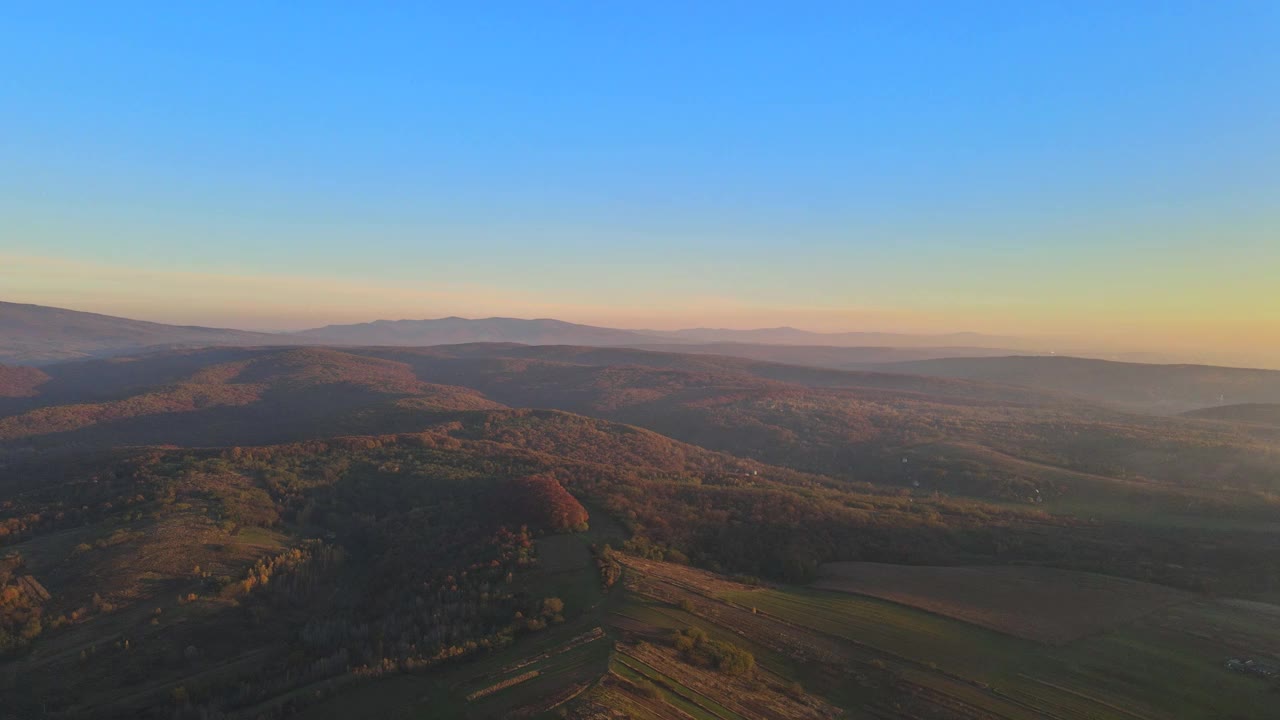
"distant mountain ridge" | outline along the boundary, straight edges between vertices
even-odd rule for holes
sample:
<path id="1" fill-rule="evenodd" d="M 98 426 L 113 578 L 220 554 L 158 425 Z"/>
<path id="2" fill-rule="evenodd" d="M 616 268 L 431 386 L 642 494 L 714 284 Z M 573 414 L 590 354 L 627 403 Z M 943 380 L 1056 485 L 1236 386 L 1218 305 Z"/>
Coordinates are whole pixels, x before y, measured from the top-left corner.
<path id="1" fill-rule="evenodd" d="M 950 346 L 971 347 L 976 346 L 1019 347 L 1025 345 L 1025 341 L 1019 338 L 987 335 L 971 332 L 936 334 L 909 334 L 874 332 L 815 332 L 784 326 L 773 328 L 748 329 L 696 328 L 671 331 L 643 330 L 637 332 L 684 342 L 703 343 L 757 343 L 761 344 L 851 347 L 925 347 Z"/>
<path id="2" fill-rule="evenodd" d="M 559 344 L 582 345 L 618 345 L 648 341 L 653 339 L 638 332 L 579 324 L 552 319 L 523 319 L 500 317 L 469 319 L 455 316 L 437 319 L 379 321 L 345 325 L 333 325 L 292 333 L 292 338 L 329 344 L 419 346 L 481 342 L 512 342 L 535 345 Z"/>
<path id="3" fill-rule="evenodd" d="M 898 335 L 882 333 L 813 333 L 788 327 L 753 330 L 694 329 L 678 331 L 641 331 L 602 327 L 555 320 L 496 317 L 473 319 L 454 317 L 333 325 L 290 333 L 265 333 L 222 328 L 170 325 L 34 305 L 0 302 L 0 366 L 40 365 L 178 349 L 304 346 L 361 347 L 424 347 L 492 343 L 537 347 L 570 346 L 582 349 L 626 348 L 693 356 L 731 358 L 809 368 L 955 378 L 1047 391 L 1122 410 L 1174 414 L 1218 405 L 1280 402 L 1280 372 L 1205 365 L 1146 364 L 1038 354 L 1016 348 L 1026 341 L 964 332 L 941 335 Z M 0 397 L 23 398 L 42 382 L 43 376 L 9 369 L 0 375 Z M 654 361 L 655 354 L 650 354 L 642 365 Z"/>
<path id="4" fill-rule="evenodd" d="M 209 346 L 328 345 L 361 346 L 423 346 L 485 342 L 505 342 L 535 345 L 616 346 L 689 345 L 691 352 L 733 354 L 733 347 L 692 348 L 701 343 L 734 343 L 754 338 L 755 348 L 739 347 L 742 356 L 769 360 L 764 345 L 814 345 L 823 339 L 846 350 L 855 337 L 864 345 L 910 347 L 924 354 L 866 352 L 849 361 L 842 358 L 837 367 L 855 362 L 879 362 L 948 356 L 947 345 L 964 346 L 956 355 L 995 355 L 975 346 L 982 342 L 1002 339 L 969 333 L 927 336 L 862 333 L 823 334 L 794 329 L 646 331 L 601 327 L 546 318 L 526 319 L 503 317 L 384 320 L 362 323 L 332 325 L 289 333 L 265 333 L 223 328 L 171 325 L 31 304 L 0 302 L 0 364 L 35 365 L 78 359 L 133 354 L 141 350 Z M 728 341 L 703 339 L 712 337 L 736 338 Z M 829 367 L 831 362 L 804 362 Z"/>
<path id="5" fill-rule="evenodd" d="M 630 347 L 661 352 L 722 355 L 786 364 L 837 369 L 862 369 L 877 364 L 958 357 L 1001 357 L 1024 354 L 1030 354 L 1007 348 L 959 346 L 847 346 L 751 343 L 741 342 L 713 342 L 709 343 L 682 343 L 636 344 Z"/>
<path id="6" fill-rule="evenodd" d="M 275 335 L 231 329 L 170 325 L 65 309 L 0 301 L 0 364 L 38 364 L 76 359 L 108 356 L 135 352 L 144 348 L 220 345 L 258 345 L 279 343 L 281 339 Z"/>

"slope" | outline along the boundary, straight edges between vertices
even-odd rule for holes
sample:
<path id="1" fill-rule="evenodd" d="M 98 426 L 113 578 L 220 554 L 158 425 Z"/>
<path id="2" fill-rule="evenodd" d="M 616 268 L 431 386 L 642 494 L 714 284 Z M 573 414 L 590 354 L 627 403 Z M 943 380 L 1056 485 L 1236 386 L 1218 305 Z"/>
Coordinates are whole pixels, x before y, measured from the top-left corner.
<path id="1" fill-rule="evenodd" d="M 364 432 L 416 428 L 432 413 L 502 407 L 471 390 L 421 382 L 406 364 L 318 348 L 239 350 L 230 355 L 222 350 L 151 355 L 135 361 L 110 360 L 53 369 L 54 376 L 35 397 L 18 398 L 26 407 L 11 407 L 0 418 L 0 446 L 60 449 L 148 444 L 213 445 L 242 443 L 254 444 Z M 100 369 L 102 382 L 94 384 L 95 371 Z M 77 392 L 92 383 L 92 392 Z"/>
<path id="2" fill-rule="evenodd" d="M 1003 358 L 950 358 L 878 365 L 876 370 L 1004 383 L 1075 395 L 1103 405 L 1144 412 L 1170 414 L 1219 405 L 1248 402 L 1280 402 L 1280 371 L 1196 365 L 1156 365 L 1063 357 L 1007 357 Z"/>
<path id="3" fill-rule="evenodd" d="M 0 302 L 0 362 L 15 364 L 35 364 L 89 357 L 97 357 L 129 353 L 150 346 L 232 345 L 266 344 L 279 341 L 274 335 L 227 329 L 169 325 L 36 305 Z"/>
<path id="4" fill-rule="evenodd" d="M 1243 404 L 1210 407 L 1184 413 L 1184 416 L 1202 419 L 1238 422 L 1280 427 L 1280 403 L 1241 403 Z"/>
<path id="5" fill-rule="evenodd" d="M 551 319 L 522 319 L 497 317 L 478 319 L 448 317 L 439 319 L 380 321 L 346 325 L 334 325 L 293 333 L 291 337 L 302 341 L 336 345 L 371 345 L 416 346 L 477 342 L 514 342 L 532 344 L 606 345 L 632 343 L 645 340 L 646 336 L 631 331 L 577 324 Z"/>
<path id="6" fill-rule="evenodd" d="M 1232 495 L 1229 504 L 1239 507 L 1258 501 L 1270 508 L 1273 502 L 1252 493 L 1274 493 L 1280 485 L 1280 457 L 1269 439 L 1228 427 L 1185 420 L 1124 414 L 1044 391 L 958 379 L 803 368 L 731 358 L 598 348 L 466 345 L 409 350 L 364 349 L 351 351 L 406 362 L 426 381 L 474 388 L 489 398 L 510 406 L 555 408 L 645 427 L 680 440 L 773 464 L 832 476 L 1024 502 L 1098 495 L 1097 502 L 1136 492 L 1158 496 L 1173 488 L 1196 487 Z M 1076 482 L 1054 468 L 1119 480 L 1112 488 Z M 992 451 L 985 456 L 965 449 L 977 446 Z M 1006 463 L 1008 455 L 1030 463 Z"/>

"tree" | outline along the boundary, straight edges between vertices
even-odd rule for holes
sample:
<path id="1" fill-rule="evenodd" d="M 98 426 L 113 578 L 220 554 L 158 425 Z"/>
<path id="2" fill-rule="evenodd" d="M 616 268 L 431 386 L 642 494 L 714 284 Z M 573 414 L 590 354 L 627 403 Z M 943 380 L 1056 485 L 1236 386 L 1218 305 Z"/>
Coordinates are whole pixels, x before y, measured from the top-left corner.
<path id="1" fill-rule="evenodd" d="M 515 517 L 525 520 L 532 526 L 557 533 L 587 530 L 588 514 L 584 507 L 551 475 L 536 475 L 518 479 L 512 482 L 509 502 Z"/>

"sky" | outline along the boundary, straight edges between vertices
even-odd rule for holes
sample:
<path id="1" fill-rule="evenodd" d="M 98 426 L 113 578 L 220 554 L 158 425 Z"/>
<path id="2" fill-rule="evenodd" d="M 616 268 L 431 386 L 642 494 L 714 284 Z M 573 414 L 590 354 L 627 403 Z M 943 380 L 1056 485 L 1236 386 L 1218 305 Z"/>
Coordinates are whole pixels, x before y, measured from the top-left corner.
<path id="1" fill-rule="evenodd" d="M 622 327 L 794 326 L 823 331 L 978 332 L 1072 338 L 1072 342 L 1130 350 L 1219 350 L 1280 355 L 1280 2 L 1063 2 L 613 3 L 38 3 L 0 2 L 0 298 L 162 321 L 264 329 L 444 315 L 546 317 Z"/>

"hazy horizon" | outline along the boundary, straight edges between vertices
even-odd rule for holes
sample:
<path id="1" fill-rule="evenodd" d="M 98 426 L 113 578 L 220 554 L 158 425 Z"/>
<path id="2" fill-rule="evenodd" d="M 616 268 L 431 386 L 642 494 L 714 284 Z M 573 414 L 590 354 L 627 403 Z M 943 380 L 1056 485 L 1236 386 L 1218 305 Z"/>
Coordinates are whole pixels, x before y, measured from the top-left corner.
<path id="1" fill-rule="evenodd" d="M 844 329 L 820 330 L 783 324 L 774 326 L 744 325 L 736 327 L 707 325 L 637 326 L 620 326 L 577 321 L 563 317 L 522 317 L 505 314 L 472 316 L 424 312 L 418 315 L 400 317 L 388 316 L 302 326 L 252 325 L 205 323 L 178 319 L 170 321 L 143 316 L 115 315 L 89 307 L 43 306 L 36 303 L 25 303 L 43 307 L 183 326 L 197 326 L 285 335 L 332 326 L 340 327 L 381 322 L 408 322 L 458 319 L 470 321 L 495 319 L 521 321 L 550 320 L 633 332 L 643 335 L 650 332 L 650 344 L 659 345 L 667 341 L 715 344 L 720 342 L 847 347 L 894 347 L 889 338 L 901 336 L 901 347 L 930 347 L 929 343 L 920 340 L 938 339 L 936 347 L 1007 349 L 1010 353 L 1051 354 L 1134 362 L 1199 364 L 1280 369 L 1280 357 L 1266 354 L 1246 354 L 1209 350 L 1180 351 L 1175 349 L 1100 346 L 1090 337 L 1035 335 L 997 335 L 961 329 L 938 332 L 906 332 L 891 330 Z M 749 336 L 727 337 L 722 339 L 663 335 L 680 331 L 702 332 L 706 334 L 759 331 L 765 333 L 778 330 L 797 331 L 814 335 L 801 341 L 782 341 L 773 336 L 756 339 Z M 866 335 L 870 338 L 865 344 L 840 341 L 843 335 Z M 10 298 L 0 297 L 0 302 L 19 302 Z M 953 342 L 963 337 L 964 343 Z"/>
<path id="2" fill-rule="evenodd" d="M 649 6 L 605 13 L 586 8 L 461 10 L 380 8 L 291 10 L 228 6 L 198 14 L 172 8 L 86 6 L 7 8 L 0 17 L 11 31 L 0 58 L 23 71 L 0 88 L 5 163 L 0 164 L 0 293 L 7 299 L 163 322 L 276 331 L 393 318 L 514 316 L 627 328 L 794 326 L 820 332 L 976 333 L 1050 338 L 1098 351 L 1280 359 L 1280 242 L 1280 45 L 1271 41 L 1280 13 L 1271 3 L 1099 5 L 1053 8 L 983 3 L 930 8 L 815 6 L 803 11 Z"/>

